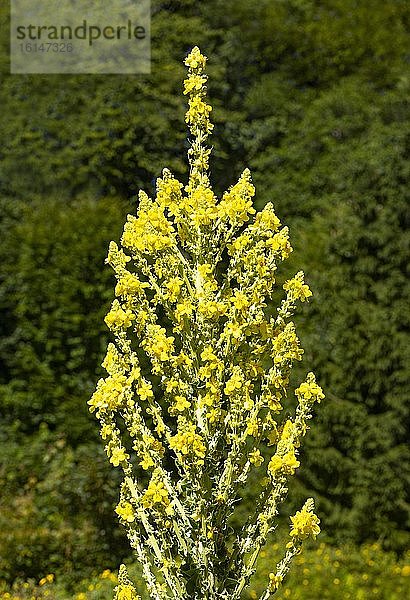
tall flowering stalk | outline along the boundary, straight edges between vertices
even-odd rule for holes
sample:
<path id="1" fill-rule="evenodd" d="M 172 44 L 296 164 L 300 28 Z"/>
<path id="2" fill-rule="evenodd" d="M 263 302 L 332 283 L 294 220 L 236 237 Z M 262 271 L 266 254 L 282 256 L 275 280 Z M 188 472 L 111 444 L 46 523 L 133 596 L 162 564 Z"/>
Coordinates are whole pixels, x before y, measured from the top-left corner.
<path id="1" fill-rule="evenodd" d="M 206 102 L 205 58 L 196 46 L 184 61 L 189 70 L 183 87 L 189 104 L 186 120 L 192 136 L 188 153 L 190 172 L 185 188 L 166 168 L 158 180 L 155 200 L 140 192 L 137 216 L 128 215 L 120 247 L 111 241 L 107 261 L 116 274 L 115 299 L 105 320 L 116 341 L 109 344 L 103 365 L 109 376 L 100 380 L 89 404 L 99 420 L 109 462 L 123 471 L 120 499 L 116 511 L 138 560 L 150 595 L 154 600 L 215 599 L 237 600 L 251 579 L 260 549 L 274 528 L 278 507 L 288 492 L 288 480 L 299 466 L 298 447 L 308 428 L 312 406 L 324 397 L 311 372 L 295 391 L 297 406 L 293 418 L 281 418 L 293 361 L 300 361 L 303 353 L 291 319 L 298 301 L 304 302 L 312 295 L 301 271 L 284 284 L 284 298 L 273 317 L 266 308 L 274 288 L 276 266 L 292 252 L 287 227 L 282 227 L 270 203 L 258 214 L 251 204 L 255 191 L 248 168 L 218 201 L 207 178 L 210 150 L 205 143 L 213 127 L 209 119 L 211 108 Z M 270 575 L 260 600 L 266 600 L 278 589 L 304 539 L 319 534 L 318 522 L 311 498 L 291 519 L 290 537 L 282 559 Z M 259 471 L 263 489 L 253 510 L 233 540 L 228 537 L 228 521 L 240 500 L 240 492 L 252 470 Z M 115 600 L 134 600 L 139 598 L 122 565 Z"/>

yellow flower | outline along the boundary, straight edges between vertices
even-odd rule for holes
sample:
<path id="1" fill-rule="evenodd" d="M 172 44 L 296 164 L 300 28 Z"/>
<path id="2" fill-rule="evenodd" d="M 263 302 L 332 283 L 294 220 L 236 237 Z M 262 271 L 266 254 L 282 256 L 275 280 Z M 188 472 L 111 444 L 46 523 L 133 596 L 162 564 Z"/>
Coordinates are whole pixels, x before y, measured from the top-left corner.
<path id="1" fill-rule="evenodd" d="M 314 506 L 313 499 L 308 499 L 300 511 L 297 511 L 295 515 L 290 518 L 292 523 L 291 527 L 290 536 L 298 540 L 302 540 L 311 537 L 315 539 L 320 532 L 320 528 L 319 525 L 320 521 L 317 516 L 313 512 Z"/>
<path id="2" fill-rule="evenodd" d="M 107 579 L 111 578 L 112 572 L 111 573 L 110 569 L 106 569 L 100 574 L 100 578 L 103 579 Z"/>
<path id="3" fill-rule="evenodd" d="M 250 419 L 247 421 L 246 430 L 246 434 L 253 437 L 257 437 L 259 433 L 259 428 L 260 424 L 258 420 L 254 418 L 255 419 Z"/>
<path id="4" fill-rule="evenodd" d="M 122 401 L 124 392 L 127 387 L 127 378 L 121 373 L 114 373 L 113 375 L 105 379 L 99 380 L 96 391 L 88 402 L 90 406 L 90 410 L 107 407 L 111 410 L 117 409 L 120 405 Z"/>
<path id="5" fill-rule="evenodd" d="M 145 288 L 149 288 L 149 284 L 140 281 L 137 276 L 134 275 L 127 271 L 125 271 L 118 281 L 118 282 L 115 288 L 115 294 L 118 296 L 122 296 L 124 297 L 142 294 Z"/>
<path id="6" fill-rule="evenodd" d="M 47 584 L 48 583 L 52 583 L 54 580 L 54 574 L 49 574 L 39 580 L 39 586 L 43 586 Z"/>
<path id="7" fill-rule="evenodd" d="M 205 457 L 206 448 L 203 442 L 203 439 L 200 434 L 196 433 L 196 429 L 194 424 L 188 422 L 184 417 L 178 417 L 178 431 L 170 440 L 169 444 L 171 448 L 180 452 L 184 457 L 193 456 L 202 459 Z M 203 461 L 195 460 L 200 463 Z"/>
<path id="8" fill-rule="evenodd" d="M 207 58 L 202 54 L 197 46 L 195 46 L 184 61 L 184 64 L 192 69 L 204 68 L 206 63 Z"/>
<path id="9" fill-rule="evenodd" d="M 242 335 L 242 327 L 236 323 L 234 322 L 228 322 L 225 327 L 224 331 L 227 336 L 231 336 L 235 339 L 238 340 Z"/>
<path id="10" fill-rule="evenodd" d="M 232 376 L 227 380 L 225 386 L 224 390 L 225 394 L 229 395 L 233 394 L 242 388 L 244 383 L 244 378 L 242 373 L 239 367 L 234 367 Z"/>
<path id="11" fill-rule="evenodd" d="M 122 586 L 119 586 L 115 597 L 115 600 L 137 600 L 138 596 L 136 595 L 135 590 L 132 586 L 127 586 L 129 585 L 124 586 L 120 585 Z"/>
<path id="12" fill-rule="evenodd" d="M 225 314 L 227 309 L 224 303 L 212 300 L 201 300 L 198 305 L 198 312 L 202 313 L 205 316 L 209 318 L 214 319 Z"/>
<path id="13" fill-rule="evenodd" d="M 295 390 L 295 394 L 298 396 L 299 400 L 307 400 L 312 402 L 316 401 L 319 403 L 325 397 L 322 389 L 315 381 L 315 377 L 313 373 L 309 373 L 307 377 L 307 381 L 303 383 Z"/>
<path id="14" fill-rule="evenodd" d="M 152 478 L 148 486 L 143 495 L 142 502 L 145 507 L 150 507 L 156 504 L 167 506 L 170 504 L 168 493 L 163 482 L 156 479 L 156 473 L 154 473 Z"/>
<path id="15" fill-rule="evenodd" d="M 150 455 L 146 453 L 143 457 L 139 464 L 144 470 L 147 470 L 155 464 L 153 460 Z"/>
<path id="16" fill-rule="evenodd" d="M 234 254 L 235 252 L 239 252 L 241 251 L 250 245 L 251 241 L 251 239 L 248 235 L 244 233 L 235 239 L 232 243 L 228 244 L 228 250 L 230 255 Z"/>
<path id="17" fill-rule="evenodd" d="M 282 460 L 283 464 L 283 468 L 285 472 L 291 475 L 293 475 L 296 469 L 300 466 L 300 462 L 297 459 L 295 454 L 295 450 L 293 448 L 283 456 Z"/>
<path id="18" fill-rule="evenodd" d="M 199 368 L 199 375 L 200 379 L 210 379 L 212 376 L 213 372 L 217 365 L 213 363 L 210 363 L 206 365 Z"/>
<path id="19" fill-rule="evenodd" d="M 186 397 L 179 395 L 175 396 L 175 397 L 171 408 L 176 410 L 182 412 L 191 406 L 191 404 L 186 398 Z"/>
<path id="20" fill-rule="evenodd" d="M 290 322 L 285 326 L 284 330 L 275 337 L 272 343 L 274 364 L 279 365 L 286 363 L 293 360 L 301 360 L 303 353 L 303 349 L 300 348 L 299 344 L 299 340 L 296 335 L 294 323 Z"/>
<path id="21" fill-rule="evenodd" d="M 166 336 L 166 330 L 162 327 L 158 325 L 147 325 L 147 337 L 142 341 L 141 346 L 146 350 L 147 354 L 163 362 L 169 360 L 174 348 L 173 343 L 175 338 L 171 336 L 169 337 Z"/>
<path id="22" fill-rule="evenodd" d="M 283 427 L 281 435 L 281 445 L 286 447 L 293 444 L 297 437 L 297 430 L 294 422 L 289 419 L 287 419 Z"/>
<path id="23" fill-rule="evenodd" d="M 186 115 L 185 119 L 187 123 L 192 124 L 196 123 L 202 119 L 208 119 L 210 113 L 212 109 L 212 107 L 204 102 L 199 96 L 195 96 L 189 100 L 189 109 Z"/>
<path id="24" fill-rule="evenodd" d="M 303 302 L 312 295 L 312 293 L 308 286 L 309 285 L 304 284 L 304 275 L 302 271 L 293 278 L 285 282 L 283 286 L 284 290 L 288 291 L 292 299 L 299 299 Z"/>
<path id="25" fill-rule="evenodd" d="M 182 366 L 190 368 L 192 366 L 193 362 L 193 361 L 185 352 L 181 351 L 180 352 L 177 356 L 173 357 L 173 366 Z"/>
<path id="26" fill-rule="evenodd" d="M 108 373 L 108 374 L 112 375 L 117 372 L 123 372 L 127 366 L 127 362 L 123 355 L 120 354 L 116 347 L 113 343 L 109 343 L 107 348 L 107 352 L 104 360 L 101 365 Z"/>
<path id="27" fill-rule="evenodd" d="M 216 362 L 218 359 L 214 352 L 213 348 L 211 346 L 207 346 L 201 353 L 201 360 L 204 361 Z"/>
<path id="28" fill-rule="evenodd" d="M 272 203 L 267 203 L 261 212 L 257 213 L 255 217 L 255 223 L 251 226 L 251 230 L 258 230 L 270 237 L 281 225 L 279 218 L 275 214 Z"/>
<path id="29" fill-rule="evenodd" d="M 176 304 L 174 315 L 177 322 L 181 322 L 181 320 L 185 317 L 189 317 L 193 314 L 194 307 L 191 301 L 187 299 Z"/>
<path id="30" fill-rule="evenodd" d="M 206 417 L 211 424 L 217 422 L 219 419 L 221 414 L 219 409 L 212 408 L 206 413 Z"/>
<path id="31" fill-rule="evenodd" d="M 109 312 L 105 318 L 105 322 L 109 328 L 114 330 L 116 329 L 123 328 L 125 329 L 131 326 L 132 322 L 135 318 L 134 313 L 129 309 L 123 310 L 118 301 L 115 299 Z"/>
<path id="32" fill-rule="evenodd" d="M 167 393 L 171 393 L 179 387 L 179 383 L 177 379 L 169 379 L 165 384 L 165 388 Z"/>
<path id="33" fill-rule="evenodd" d="M 234 295 L 231 299 L 232 304 L 234 305 L 237 310 L 243 310 L 248 308 L 250 304 L 249 300 L 243 292 L 236 289 Z"/>
<path id="34" fill-rule="evenodd" d="M 208 263 L 202 263 L 204 264 L 199 264 L 197 267 L 197 271 L 201 279 L 206 279 L 208 275 L 212 274 L 213 268 L 212 270 L 212 265 Z"/>
<path id="35" fill-rule="evenodd" d="M 157 202 L 163 207 L 168 207 L 171 214 L 178 216 L 180 211 L 180 205 L 182 198 L 181 189 L 184 185 L 176 180 L 172 175 L 168 169 L 163 169 L 163 178 L 159 178 L 156 180 L 157 194 Z"/>
<path id="36" fill-rule="evenodd" d="M 129 455 L 125 452 L 124 448 L 118 447 L 114 447 L 111 452 L 110 462 L 115 466 L 119 466 L 120 463 L 124 461 L 129 459 Z"/>
<path id="37" fill-rule="evenodd" d="M 255 214 L 255 210 L 252 206 L 252 198 L 255 192 L 255 189 L 251 182 L 251 178 L 249 169 L 245 169 L 240 178 L 237 184 L 231 187 L 229 191 L 225 193 L 218 207 L 218 213 L 221 218 L 227 218 L 234 227 L 240 225 L 249 220 L 249 215 Z"/>
<path id="38" fill-rule="evenodd" d="M 290 244 L 288 235 L 288 231 L 287 227 L 285 227 L 272 237 L 266 240 L 266 246 L 275 253 L 279 255 L 282 260 L 288 257 L 293 250 Z"/>
<path id="39" fill-rule="evenodd" d="M 281 397 L 281 393 L 277 392 L 273 394 L 269 392 L 264 395 L 264 399 L 266 400 L 267 405 L 270 410 L 276 413 L 280 412 L 282 410 Z"/>
<path id="40" fill-rule="evenodd" d="M 253 451 L 249 453 L 249 459 L 251 463 L 258 467 L 263 463 L 264 459 L 261 455 L 260 450 L 258 449 L 254 449 Z"/>
<path id="41" fill-rule="evenodd" d="M 138 217 L 132 215 L 128 215 L 121 241 L 124 247 L 129 248 L 134 254 L 145 253 L 157 253 L 165 250 L 173 246 L 175 242 L 173 224 L 165 217 L 163 207 L 158 204 L 152 203 L 144 192 L 139 193 L 140 207 Z"/>
<path id="42" fill-rule="evenodd" d="M 132 522 L 135 520 L 135 516 L 133 508 L 130 502 L 122 501 L 117 506 L 115 510 L 115 511 L 123 520 L 128 522 Z"/>
<path id="43" fill-rule="evenodd" d="M 115 590 L 114 600 L 141 600 L 134 587 L 131 583 L 129 579 L 126 567 L 122 564 L 119 570 L 118 581 L 118 585 Z"/>
<path id="44" fill-rule="evenodd" d="M 151 383 L 144 380 L 142 380 L 140 384 L 137 388 L 137 392 L 141 399 L 142 400 L 148 400 L 146 399 L 151 398 L 154 396 Z"/>
<path id="45" fill-rule="evenodd" d="M 174 277 L 170 279 L 165 283 L 166 291 L 165 298 L 172 302 L 175 302 L 179 296 L 181 291 L 181 287 L 184 282 L 178 277 Z"/>
<path id="46" fill-rule="evenodd" d="M 295 449 L 291 448 L 290 450 L 286 452 L 283 456 L 276 454 L 270 459 L 268 466 L 268 470 L 270 474 L 274 477 L 278 472 L 289 475 L 293 475 L 295 471 L 300 465 L 300 463 L 297 459 L 295 453 Z"/>
<path id="47" fill-rule="evenodd" d="M 201 399 L 202 404 L 206 406 L 210 406 L 210 407 L 216 404 L 220 399 L 220 395 L 217 390 L 212 391 L 212 390 L 206 393 Z"/>
<path id="48" fill-rule="evenodd" d="M 191 94 L 192 92 L 196 92 L 201 91 L 207 80 L 206 75 L 192 74 L 184 81 L 184 94 Z"/>
<path id="49" fill-rule="evenodd" d="M 281 575 L 277 575 L 273 573 L 269 573 L 269 591 L 273 592 L 277 590 L 280 586 L 282 582 L 283 578 Z"/>

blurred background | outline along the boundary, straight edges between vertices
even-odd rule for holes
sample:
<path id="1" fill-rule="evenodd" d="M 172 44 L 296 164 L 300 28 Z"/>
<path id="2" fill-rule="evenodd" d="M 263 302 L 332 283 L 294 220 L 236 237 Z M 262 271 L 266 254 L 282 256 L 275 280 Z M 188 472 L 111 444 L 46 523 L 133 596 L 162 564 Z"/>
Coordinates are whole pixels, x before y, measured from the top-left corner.
<path id="1" fill-rule="evenodd" d="M 305 556 L 313 564 L 295 569 L 291 586 L 281 591 L 285 598 L 376 598 L 392 600 L 410 597 L 409 534 L 409 295 L 410 9 L 406 0 L 178 0 L 167 2 L 152 1 L 152 75 L 10 75 L 8 57 L 8 6 L 0 7 L 1 28 L 0 265 L 0 574 L 3 598 L 37 597 L 109 599 L 104 587 L 116 579 L 111 572 L 131 553 L 113 512 L 118 494 L 118 473 L 107 464 L 97 426 L 86 405 L 99 375 L 109 334 L 103 319 L 113 296 L 114 277 L 104 263 L 109 240 L 119 240 L 126 213 L 136 211 L 135 193 L 141 188 L 152 195 L 156 179 L 165 165 L 185 182 L 187 175 L 183 58 L 195 44 L 209 57 L 209 94 L 214 122 L 212 180 L 217 194 L 233 183 L 246 165 L 253 171 L 258 209 L 271 200 L 281 221 L 290 226 L 293 251 L 288 273 L 303 269 L 314 296 L 295 319 L 306 355 L 298 373 L 314 370 L 326 394 L 303 449 L 302 466 L 285 507 L 286 514 L 298 508 L 305 497 L 314 495 L 322 522 L 321 546 Z M 91 581 L 95 573 L 106 574 L 79 593 L 79 581 Z M 266 571 L 273 570 L 269 564 L 271 548 L 266 548 Z M 245 494 L 252 504 L 252 485 Z"/>

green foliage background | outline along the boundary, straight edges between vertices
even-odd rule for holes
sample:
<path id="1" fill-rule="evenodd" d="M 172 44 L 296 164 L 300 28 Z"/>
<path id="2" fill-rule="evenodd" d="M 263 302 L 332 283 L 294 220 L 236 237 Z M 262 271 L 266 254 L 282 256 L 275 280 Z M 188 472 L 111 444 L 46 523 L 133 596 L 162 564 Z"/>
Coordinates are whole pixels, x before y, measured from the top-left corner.
<path id="1" fill-rule="evenodd" d="M 315 296 L 298 318 L 299 333 L 306 351 L 300 374 L 313 368 L 327 396 L 307 440 L 300 471 L 287 507 L 295 507 L 307 493 L 316 497 L 326 540 L 332 543 L 378 541 L 389 549 L 400 551 L 409 543 L 409 378 L 409 220 L 410 83 L 409 4 L 404 0 L 226 0 L 153 2 L 151 75 L 62 76 L 8 75 L 8 13 L 2 5 L 1 73 L 0 236 L 0 579 L 38 576 L 58 571 L 75 580 L 97 568 L 114 567 L 129 551 L 112 513 L 119 487 L 112 470 L 106 464 L 94 421 L 87 413 L 86 403 L 96 382 L 108 337 L 103 318 L 112 296 L 113 280 L 104 262 L 109 239 L 118 239 L 126 213 L 136 209 L 134 193 L 141 187 L 150 193 L 162 168 L 167 165 L 179 177 L 186 177 L 185 100 L 182 95 L 183 57 L 196 43 L 209 58 L 210 98 L 213 106 L 214 136 L 213 183 L 218 193 L 231 184 L 245 165 L 252 169 L 259 208 L 271 199 L 281 220 L 290 225 L 295 250 L 289 270 L 304 270 Z M 254 490 L 245 490 L 250 503 Z"/>

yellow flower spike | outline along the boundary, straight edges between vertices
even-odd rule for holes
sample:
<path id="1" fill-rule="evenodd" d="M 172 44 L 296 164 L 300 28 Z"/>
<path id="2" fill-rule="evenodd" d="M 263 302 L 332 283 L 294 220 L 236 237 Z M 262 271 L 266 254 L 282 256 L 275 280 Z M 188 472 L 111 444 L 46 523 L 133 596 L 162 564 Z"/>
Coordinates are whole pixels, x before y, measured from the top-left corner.
<path id="1" fill-rule="evenodd" d="M 252 198 L 255 192 L 255 188 L 251 182 L 251 177 L 249 169 L 245 169 L 240 178 L 238 183 L 231 187 L 229 191 L 225 193 L 218 207 L 219 218 L 227 218 L 232 226 L 236 226 L 241 225 L 249 220 L 249 215 L 255 214 L 255 210 L 252 206 Z"/>
<path id="2" fill-rule="evenodd" d="M 308 286 L 304 282 L 304 274 L 301 270 L 295 277 L 285 282 L 283 286 L 284 290 L 288 291 L 289 295 L 291 299 L 299 299 L 304 303 L 312 294 L 312 293 Z"/>
<path id="3" fill-rule="evenodd" d="M 316 383 L 314 374 L 309 372 L 306 382 L 302 383 L 295 391 L 296 396 L 298 397 L 301 402 L 305 401 L 313 403 L 315 401 L 319 403 L 325 397 L 322 388 Z"/>
<path id="4" fill-rule="evenodd" d="M 127 571 L 125 565 L 121 565 L 119 571 L 118 581 L 118 585 L 114 591 L 114 600 L 141 600 L 140 596 L 136 592 L 134 587 L 129 579 Z"/>
<path id="5" fill-rule="evenodd" d="M 105 262 L 111 265 L 115 270 L 120 269 L 125 269 L 126 265 L 131 259 L 131 257 L 125 254 L 122 249 L 119 249 L 117 245 L 114 241 L 111 241 L 109 245 L 109 249 L 107 257 Z"/>
<path id="6" fill-rule="evenodd" d="M 107 261 L 116 274 L 115 298 L 105 320 L 113 336 L 102 364 L 108 375 L 100 379 L 88 406 L 100 422 L 100 433 L 110 462 L 122 471 L 121 497 L 115 510 L 138 559 L 149 596 L 158 599 L 218 596 L 240 600 L 254 571 L 256 560 L 275 522 L 279 507 L 288 492 L 289 480 L 299 466 L 299 447 L 308 427 L 312 407 L 325 396 L 311 372 L 295 391 L 297 406 L 292 416 L 280 418 L 289 393 L 292 364 L 302 359 L 303 351 L 291 318 L 299 301 L 306 302 L 312 295 L 301 271 L 283 284 L 283 299 L 276 312 L 271 304 L 277 293 L 276 270 L 292 251 L 288 228 L 282 226 L 270 203 L 257 213 L 253 204 L 255 189 L 249 168 L 218 199 L 211 186 L 209 174 L 210 148 L 205 145 L 212 130 L 212 108 L 207 98 L 206 58 L 196 46 L 184 60 L 188 70 L 183 87 L 187 108 L 189 178 L 182 183 L 166 168 L 156 180 L 155 197 L 139 191 L 137 214 L 127 216 L 120 245 L 110 242 Z M 260 600 L 267 600 L 280 586 L 304 539 L 318 535 L 319 523 L 310 501 L 292 517 L 289 543 L 281 562 L 270 576 Z M 256 469 L 260 469 L 258 511 L 249 515 L 232 547 L 225 536 L 242 491 Z M 137 600 L 136 590 L 122 565 L 114 600 Z M 101 577 L 112 582 L 114 575 L 109 573 Z"/>
<path id="7" fill-rule="evenodd" d="M 184 64 L 192 69 L 204 69 L 206 64 L 207 59 L 206 56 L 202 55 L 199 48 L 195 46 L 184 61 Z"/>
<path id="8" fill-rule="evenodd" d="M 314 509 L 314 504 L 313 499 L 309 498 L 305 503 L 300 512 L 298 510 L 295 515 L 291 517 L 291 525 L 290 536 L 295 539 L 301 541 L 309 537 L 315 539 L 320 532 L 320 528 L 319 525 L 320 521 L 313 511 Z"/>

